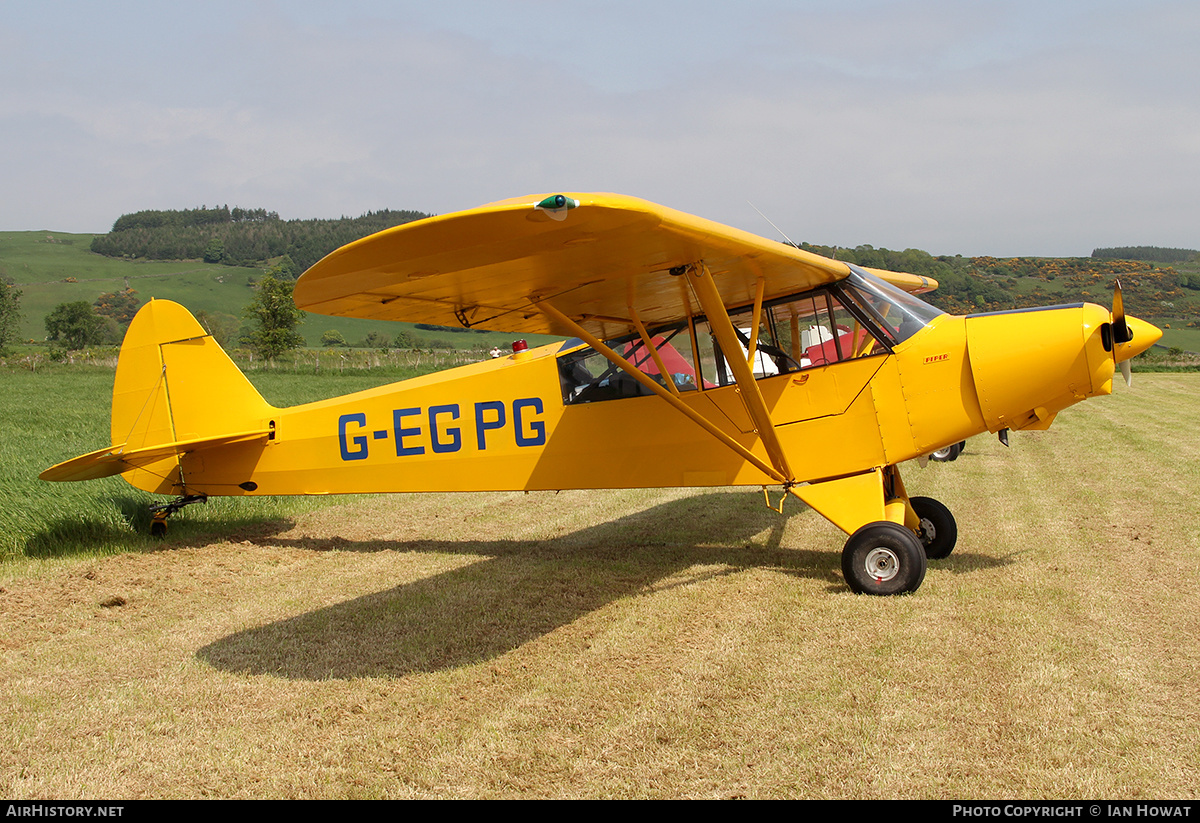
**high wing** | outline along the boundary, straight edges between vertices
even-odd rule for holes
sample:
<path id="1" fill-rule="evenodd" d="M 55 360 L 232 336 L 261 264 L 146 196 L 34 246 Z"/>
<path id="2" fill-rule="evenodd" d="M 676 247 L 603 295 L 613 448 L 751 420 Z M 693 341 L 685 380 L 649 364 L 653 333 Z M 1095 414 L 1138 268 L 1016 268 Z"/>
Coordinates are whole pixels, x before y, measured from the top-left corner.
<path id="1" fill-rule="evenodd" d="M 701 311 L 681 274 L 689 265 L 702 264 L 711 274 L 726 308 L 793 294 L 844 278 L 849 272 L 847 265 L 784 244 L 639 199 L 615 194 L 572 193 L 521 197 L 394 227 L 345 246 L 316 263 L 298 280 L 294 292 L 296 306 L 319 314 L 461 326 L 523 334 L 574 336 L 576 330 L 535 305 L 545 302 L 601 339 L 628 331 L 635 317 L 648 326 L 673 323 Z M 936 281 L 912 275 L 877 271 L 878 275 L 915 294 L 935 289 Z"/>

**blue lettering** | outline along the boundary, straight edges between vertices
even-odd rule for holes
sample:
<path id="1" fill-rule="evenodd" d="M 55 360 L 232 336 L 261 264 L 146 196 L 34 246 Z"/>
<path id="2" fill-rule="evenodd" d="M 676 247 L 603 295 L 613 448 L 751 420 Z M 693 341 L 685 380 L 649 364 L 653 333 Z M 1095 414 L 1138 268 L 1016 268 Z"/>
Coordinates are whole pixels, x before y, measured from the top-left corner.
<path id="1" fill-rule="evenodd" d="M 342 461 L 366 459 L 368 455 L 367 446 L 367 440 L 365 436 L 355 436 L 348 444 L 347 437 L 347 424 L 352 423 L 357 423 L 359 427 L 366 427 L 366 417 L 364 413 L 356 413 L 352 414 L 345 414 L 339 417 L 339 443 Z M 349 443 L 353 443 L 356 447 L 353 451 L 349 447 Z"/>
<path id="2" fill-rule="evenodd" d="M 525 398 L 515 400 L 513 404 L 513 415 L 517 446 L 529 446 L 544 445 L 546 441 L 545 434 L 545 422 L 539 420 L 531 421 L 529 425 L 532 435 L 526 435 L 523 421 L 522 408 L 532 408 L 536 414 L 543 414 L 543 404 L 541 398 Z"/>
<path id="3" fill-rule="evenodd" d="M 405 446 L 403 441 L 406 436 L 418 436 L 421 432 L 420 426 L 413 428 L 403 428 L 403 417 L 419 415 L 422 410 L 418 407 L 393 410 L 393 416 L 397 456 L 407 456 L 424 454 L 425 450 L 423 446 Z"/>
<path id="4" fill-rule="evenodd" d="M 428 417 L 432 443 L 432 452 L 437 453 L 447 453 L 460 451 L 461 445 L 461 430 L 457 427 L 446 428 L 445 433 L 449 439 L 447 443 L 440 439 L 437 421 L 438 415 L 449 414 L 452 420 L 457 420 L 460 414 L 458 404 L 430 406 Z"/>
<path id="5" fill-rule="evenodd" d="M 475 411 L 478 450 L 486 450 L 486 430 L 502 428 L 506 422 L 505 405 L 500 401 L 489 401 L 487 402 L 476 402 Z M 496 412 L 496 419 L 490 422 L 486 421 L 484 413 L 487 409 Z"/>
<path id="6" fill-rule="evenodd" d="M 385 440 L 390 436 L 395 436 L 397 457 L 426 455 L 422 418 L 427 418 L 429 431 L 429 448 L 435 455 L 461 452 L 464 438 L 463 429 L 459 422 L 462 416 L 460 403 L 427 406 L 417 406 L 393 410 L 393 429 L 367 430 L 367 415 L 363 412 L 342 414 L 338 419 L 340 455 L 343 462 L 368 459 L 368 439 Z M 547 422 L 541 418 L 545 411 L 544 400 L 538 396 L 511 400 L 511 411 L 514 441 L 518 447 L 543 446 L 547 440 Z M 481 451 L 487 450 L 488 432 L 505 428 L 508 422 L 509 404 L 502 400 L 474 402 L 474 413 L 477 448 Z"/>

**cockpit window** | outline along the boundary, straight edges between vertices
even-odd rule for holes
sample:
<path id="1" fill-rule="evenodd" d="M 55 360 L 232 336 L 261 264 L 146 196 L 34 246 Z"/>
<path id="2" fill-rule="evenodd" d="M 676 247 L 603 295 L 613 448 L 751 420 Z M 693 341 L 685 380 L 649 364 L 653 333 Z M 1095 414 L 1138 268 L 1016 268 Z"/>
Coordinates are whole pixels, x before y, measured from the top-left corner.
<path id="1" fill-rule="evenodd" d="M 856 266 L 850 264 L 851 274 L 838 284 L 838 288 L 858 307 L 869 315 L 894 344 L 903 342 L 925 327 L 931 320 L 945 313 L 909 293 Z"/>

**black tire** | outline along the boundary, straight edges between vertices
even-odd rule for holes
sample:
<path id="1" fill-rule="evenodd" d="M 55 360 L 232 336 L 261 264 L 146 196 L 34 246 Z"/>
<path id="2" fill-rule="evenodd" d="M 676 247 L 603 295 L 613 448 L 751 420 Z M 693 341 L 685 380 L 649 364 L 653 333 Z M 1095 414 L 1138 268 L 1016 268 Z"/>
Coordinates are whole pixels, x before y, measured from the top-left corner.
<path id="1" fill-rule="evenodd" d="M 957 459 L 963 447 L 963 443 L 957 443 L 932 452 L 929 456 L 931 460 L 939 462 L 951 462 Z"/>
<path id="2" fill-rule="evenodd" d="M 167 524 L 165 520 L 153 520 L 150 527 L 151 536 L 158 538 L 164 538 L 167 532 Z"/>
<path id="3" fill-rule="evenodd" d="M 860 594 L 889 595 L 916 591 L 920 586 L 926 573 L 926 554 L 915 534 L 902 526 L 891 522 L 880 521 L 867 524 L 856 531 L 848 540 L 842 554 L 842 570 L 847 583 L 853 591 Z"/>
<path id="4" fill-rule="evenodd" d="M 911 497 L 910 502 L 920 521 L 920 531 L 919 538 L 924 547 L 926 558 L 936 560 L 948 557 L 956 545 L 957 537 L 957 527 L 955 519 L 949 509 L 938 500 L 926 497 Z"/>

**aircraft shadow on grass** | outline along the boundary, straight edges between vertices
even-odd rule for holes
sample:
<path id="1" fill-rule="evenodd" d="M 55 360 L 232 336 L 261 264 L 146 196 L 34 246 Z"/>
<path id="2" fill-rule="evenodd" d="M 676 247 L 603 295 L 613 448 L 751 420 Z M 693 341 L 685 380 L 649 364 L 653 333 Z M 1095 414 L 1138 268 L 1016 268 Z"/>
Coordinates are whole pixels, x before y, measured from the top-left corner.
<path id="1" fill-rule="evenodd" d="M 449 571 L 227 636 L 198 650 L 197 657 L 217 669 L 248 674 L 271 674 L 294 679 L 321 679 L 403 675 L 444 670 L 494 659 L 618 599 L 694 583 L 751 569 L 771 569 L 786 575 L 825 581 L 829 592 L 844 591 L 839 552 L 781 547 L 785 520 L 751 501 L 753 496 L 717 494 L 677 500 L 561 536 L 542 540 L 364 541 L 269 538 L 263 542 L 321 550 L 422 552 L 480 556 L 480 560 Z M 1005 562 L 967 553 L 939 562 L 939 566 L 964 571 Z M 646 536 L 666 533 L 668 540 Z"/>

